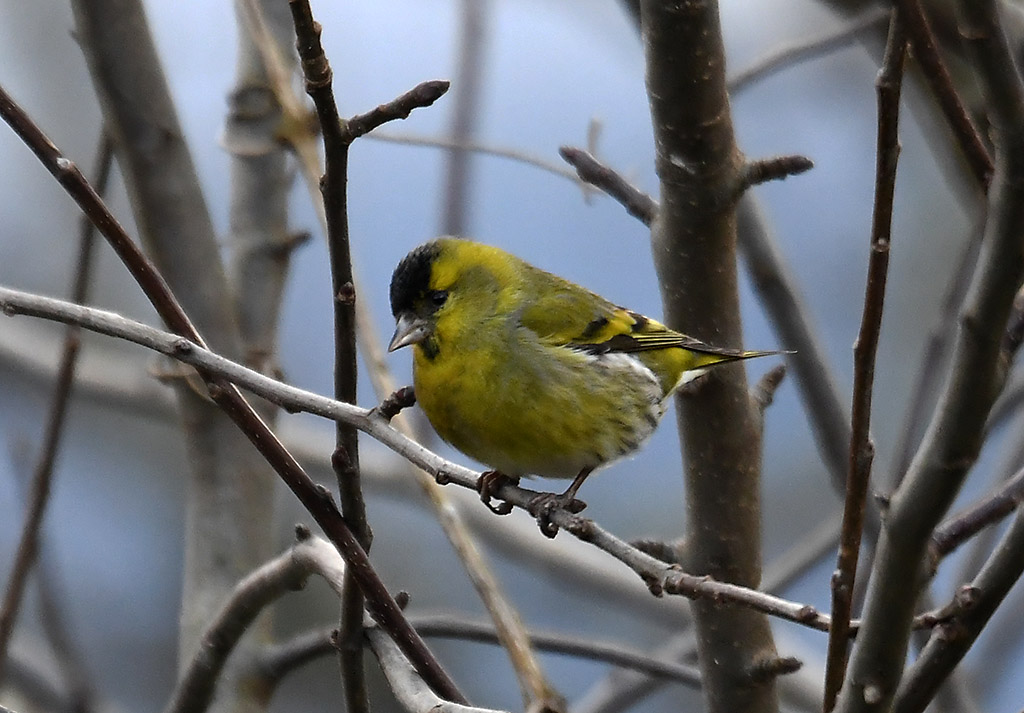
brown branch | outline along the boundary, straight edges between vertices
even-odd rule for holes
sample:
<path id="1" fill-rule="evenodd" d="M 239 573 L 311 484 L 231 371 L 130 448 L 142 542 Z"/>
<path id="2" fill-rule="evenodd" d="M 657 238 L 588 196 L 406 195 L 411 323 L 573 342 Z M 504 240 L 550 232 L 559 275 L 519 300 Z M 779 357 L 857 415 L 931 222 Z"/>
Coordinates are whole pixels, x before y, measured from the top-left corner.
<path id="1" fill-rule="evenodd" d="M 355 291 L 352 267 L 347 209 L 348 149 L 354 140 L 386 122 L 407 117 L 417 107 L 429 106 L 447 91 L 449 83 L 442 81 L 425 82 L 390 102 L 344 122 L 340 119 L 332 88 L 332 71 L 320 41 L 320 26 L 313 19 L 308 0 L 292 0 L 290 4 L 307 91 L 314 103 L 319 119 L 324 144 L 326 171 L 321 183 L 331 268 L 334 314 L 335 356 L 334 374 L 336 399 L 354 404 L 356 400 L 357 370 Z M 346 574 L 338 647 L 345 686 L 347 709 L 355 713 L 367 712 L 369 707 L 362 652 L 363 596 L 350 569 Z M 369 549 L 372 538 L 360 481 L 357 431 L 339 422 L 336 427 L 336 448 L 332 461 L 338 481 L 343 515 L 364 549 Z"/>
<path id="2" fill-rule="evenodd" d="M 417 108 L 429 107 L 445 94 L 451 85 L 448 80 L 431 80 L 422 83 L 391 101 L 377 107 L 366 113 L 354 116 L 342 123 L 342 140 L 351 143 L 356 139 L 369 133 L 383 124 L 395 120 L 406 119 Z"/>
<path id="3" fill-rule="evenodd" d="M 1024 469 L 1020 469 L 994 492 L 973 505 L 942 523 L 933 532 L 929 549 L 929 558 L 932 563 L 931 568 L 934 572 L 940 560 L 952 552 L 962 544 L 985 528 L 997 522 L 1016 510 L 1024 499 Z"/>
<path id="4" fill-rule="evenodd" d="M 386 420 L 390 422 L 396 416 L 403 410 L 414 405 L 416 400 L 414 390 L 412 386 L 407 386 L 396 390 L 381 402 L 376 411 Z"/>
<path id="5" fill-rule="evenodd" d="M 913 56 L 920 65 L 926 81 L 941 109 L 966 160 L 979 185 L 987 192 L 994 169 L 993 161 L 980 135 L 956 90 L 949 72 L 937 50 L 935 37 L 919 0 L 896 0 L 895 4 L 901 11 L 906 27 L 907 36 L 913 50 Z"/>
<path id="6" fill-rule="evenodd" d="M 210 387 L 211 395 L 255 446 L 311 514 L 357 575 L 367 599 L 367 607 L 370 613 L 394 639 L 416 669 L 439 694 L 457 702 L 464 700 L 453 683 L 416 633 L 411 629 L 331 499 L 320 492 L 310 478 L 234 386 L 219 377 L 200 371 Z M 0 114 L 74 200 L 108 241 L 165 322 L 175 332 L 187 338 L 191 344 L 203 346 L 204 342 L 163 279 L 106 207 L 102 200 L 72 161 L 66 158 L 0 85 Z"/>
<path id="7" fill-rule="evenodd" d="M 761 159 L 748 162 L 741 171 L 738 184 L 733 197 L 737 199 L 751 187 L 773 180 L 783 180 L 791 176 L 801 174 L 813 168 L 814 164 L 809 158 L 801 155 L 787 155 Z"/>
<path id="8" fill-rule="evenodd" d="M 359 130 L 346 131 L 340 119 L 332 88 L 332 71 L 320 41 L 320 25 L 314 21 L 308 1 L 291 1 L 289 5 L 293 17 L 299 54 L 308 93 L 315 105 L 320 124 L 325 156 L 325 173 L 320 182 L 326 225 L 332 286 L 334 338 L 334 395 L 337 400 L 355 404 L 357 397 L 357 367 L 355 293 L 351 260 L 347 205 L 347 183 L 348 149 Z M 361 642 L 364 599 L 350 568 L 345 575 L 345 585 L 341 600 L 338 648 L 347 711 L 354 713 L 370 713 Z M 372 539 L 360 479 L 357 430 L 345 424 L 336 422 L 335 450 L 331 460 L 338 484 L 343 517 L 364 550 L 369 550 Z M 357 126 L 372 128 L 375 121 L 365 118 Z M 369 116 L 378 117 L 386 113 L 379 108 Z"/>
<path id="9" fill-rule="evenodd" d="M 779 364 L 771 369 L 762 376 L 753 389 L 751 394 L 759 412 L 762 416 L 768 407 L 773 402 L 775 393 L 784 380 L 787 370 L 785 364 Z"/>
<path id="10" fill-rule="evenodd" d="M 965 302 L 949 375 L 929 427 L 902 483 L 893 496 L 871 576 L 872 582 L 864 607 L 865 626 L 858 636 L 850 661 L 848 684 L 842 688 L 837 707 L 842 713 L 889 710 L 905 665 L 913 610 L 932 532 L 952 503 L 981 448 L 984 423 L 997 394 L 1001 376 L 999 364 L 1001 340 L 1024 269 L 1019 237 L 1024 231 L 1024 93 L 1011 56 L 1002 33 L 994 0 L 965 0 L 960 3 L 965 41 L 973 53 L 975 74 L 982 89 L 993 125 L 996 165 L 989 192 L 983 249 Z"/>
<path id="11" fill-rule="evenodd" d="M 633 186 L 618 173 L 595 158 L 591 153 L 575 147 L 563 146 L 559 149 L 560 156 L 575 169 L 581 180 L 600 189 L 623 205 L 627 212 L 638 219 L 649 227 L 657 215 L 658 204 L 652 197 Z"/>
<path id="12" fill-rule="evenodd" d="M 907 42 L 900 11 L 893 10 L 884 58 L 876 83 L 878 98 L 878 125 L 875 193 L 867 281 L 861 327 L 854 349 L 854 377 L 849 470 L 836 570 L 832 578 L 832 629 L 829 637 L 826 667 L 824 711 L 831 711 L 845 677 L 848 644 L 847 627 L 851 616 L 856 573 L 861 543 L 874 449 L 870 436 L 870 423 L 875 364 L 883 311 L 890 249 L 893 204 L 899 147 L 899 105 Z"/>
<path id="13" fill-rule="evenodd" d="M 80 326 L 68 325 L 65 331 L 64 342 L 54 382 L 52 397 L 38 459 L 33 470 L 25 516 L 0 609 L 0 683 L 4 679 L 9 642 L 15 626 L 28 576 L 36 562 L 40 543 L 40 533 L 51 490 L 54 467 L 61 442 L 80 349 Z M 83 215 L 81 222 L 79 249 L 71 291 L 71 301 L 83 304 L 87 299 L 92 272 L 95 232 L 93 225 Z M 102 131 L 97 152 L 96 183 L 98 191 L 105 192 L 113 160 L 113 145 L 107 133 Z"/>

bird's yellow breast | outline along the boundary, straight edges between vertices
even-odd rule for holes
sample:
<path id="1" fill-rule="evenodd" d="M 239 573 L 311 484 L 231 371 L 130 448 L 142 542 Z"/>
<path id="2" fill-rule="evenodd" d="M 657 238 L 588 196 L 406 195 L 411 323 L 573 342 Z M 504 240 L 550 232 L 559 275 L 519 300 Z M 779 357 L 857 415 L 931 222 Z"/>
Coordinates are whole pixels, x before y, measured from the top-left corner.
<path id="1" fill-rule="evenodd" d="M 595 468 L 635 450 L 653 432 L 664 410 L 665 391 L 651 370 L 633 355 L 617 354 L 591 355 L 569 348 L 546 345 L 527 329 L 497 322 L 488 326 L 486 334 L 464 335 L 454 344 L 441 340 L 433 359 L 419 346 L 414 357 L 414 379 L 418 402 L 437 432 L 451 445 L 482 463 L 512 476 L 535 474 L 550 477 L 575 477 L 583 468 Z"/>

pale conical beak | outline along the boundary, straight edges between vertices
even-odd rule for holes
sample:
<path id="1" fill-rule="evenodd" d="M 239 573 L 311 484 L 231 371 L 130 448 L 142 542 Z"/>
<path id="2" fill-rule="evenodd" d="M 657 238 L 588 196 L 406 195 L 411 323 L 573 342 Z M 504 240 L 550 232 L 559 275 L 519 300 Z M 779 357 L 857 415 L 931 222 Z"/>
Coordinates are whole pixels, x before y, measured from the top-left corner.
<path id="1" fill-rule="evenodd" d="M 388 351 L 392 352 L 400 348 L 414 344 L 420 343 L 429 337 L 432 332 L 430 325 L 424 320 L 408 312 L 403 312 L 398 317 L 396 329 L 388 347 Z"/>

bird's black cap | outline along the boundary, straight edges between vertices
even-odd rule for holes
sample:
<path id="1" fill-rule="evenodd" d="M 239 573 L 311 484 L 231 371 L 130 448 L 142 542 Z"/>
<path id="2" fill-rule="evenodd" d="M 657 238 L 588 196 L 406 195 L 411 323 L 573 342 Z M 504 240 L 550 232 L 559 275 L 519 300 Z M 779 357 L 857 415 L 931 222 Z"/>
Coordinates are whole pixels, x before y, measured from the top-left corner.
<path id="1" fill-rule="evenodd" d="M 394 271 L 390 286 L 390 298 L 392 313 L 396 318 L 401 312 L 412 310 L 415 302 L 427 292 L 429 285 L 432 265 L 440 253 L 440 245 L 435 242 L 428 242 L 416 248 L 403 258 Z"/>

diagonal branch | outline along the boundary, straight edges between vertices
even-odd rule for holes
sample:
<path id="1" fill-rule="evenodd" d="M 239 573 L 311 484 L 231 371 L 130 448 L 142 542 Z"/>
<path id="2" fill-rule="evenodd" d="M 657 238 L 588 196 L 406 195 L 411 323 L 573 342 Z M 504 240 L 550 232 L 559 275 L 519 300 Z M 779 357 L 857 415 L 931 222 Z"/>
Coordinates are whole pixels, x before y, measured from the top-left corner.
<path id="1" fill-rule="evenodd" d="M 207 382 L 211 397 L 232 419 L 308 510 L 351 567 L 367 600 L 367 607 L 372 617 L 387 630 L 423 678 L 440 694 L 456 702 L 463 702 L 464 698 L 420 638 L 404 619 L 399 608 L 370 563 L 366 554 L 345 522 L 329 494 L 318 488 L 298 463 L 233 385 L 212 374 L 200 372 Z M 187 338 L 181 343 L 203 346 L 204 342 L 163 279 L 116 220 L 75 165 L 61 153 L 4 90 L 0 86 L 0 114 L 71 196 L 109 242 L 162 318 L 172 329 Z"/>

